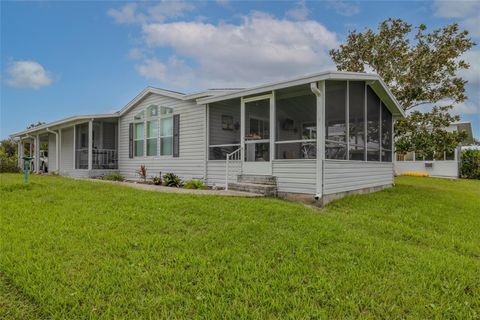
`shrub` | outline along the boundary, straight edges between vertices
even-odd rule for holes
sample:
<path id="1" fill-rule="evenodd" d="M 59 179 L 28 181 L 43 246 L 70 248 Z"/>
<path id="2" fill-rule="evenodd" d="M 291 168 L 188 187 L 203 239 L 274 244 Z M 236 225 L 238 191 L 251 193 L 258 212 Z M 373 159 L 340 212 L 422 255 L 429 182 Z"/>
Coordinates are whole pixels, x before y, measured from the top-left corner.
<path id="1" fill-rule="evenodd" d="M 152 177 L 152 180 L 155 185 L 160 185 L 162 184 L 162 180 L 161 176 L 156 176 Z"/>
<path id="2" fill-rule="evenodd" d="M 119 173 L 112 173 L 103 177 L 103 180 L 116 181 L 124 181 L 124 177 Z"/>
<path id="3" fill-rule="evenodd" d="M 141 179 L 142 178 L 146 183 L 147 175 L 147 170 L 145 166 L 146 165 L 141 165 L 138 171 L 137 172 Z"/>
<path id="4" fill-rule="evenodd" d="M 183 187 L 187 189 L 207 189 L 207 188 L 202 180 L 190 180 L 185 182 Z"/>
<path id="5" fill-rule="evenodd" d="M 473 179 L 480 179 L 480 150 L 465 150 L 461 152 L 460 175 L 462 178 Z"/>
<path id="6" fill-rule="evenodd" d="M 164 185 L 171 187 L 180 187 L 182 183 L 181 184 L 181 179 L 176 175 L 173 173 L 166 173 L 163 177 L 163 181 Z"/>

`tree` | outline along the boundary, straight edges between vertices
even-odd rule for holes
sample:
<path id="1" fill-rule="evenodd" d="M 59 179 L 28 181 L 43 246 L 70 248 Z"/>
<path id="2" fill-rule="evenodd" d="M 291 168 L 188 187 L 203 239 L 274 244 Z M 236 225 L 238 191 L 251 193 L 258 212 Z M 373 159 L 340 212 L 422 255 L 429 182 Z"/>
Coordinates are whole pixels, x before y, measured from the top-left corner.
<path id="1" fill-rule="evenodd" d="M 458 71 L 471 67 L 460 57 L 476 44 L 468 37 L 469 32 L 465 30 L 461 31 L 456 23 L 428 32 L 426 26 L 422 24 L 415 28 L 416 32 L 412 35 L 413 27 L 402 20 L 391 18 L 379 23 L 378 32 L 368 29 L 363 32 L 352 31 L 348 36 L 346 44 L 340 45 L 339 49 L 332 49 L 329 54 L 339 70 L 344 71 L 362 72 L 373 71 L 380 75 L 397 99 L 403 110 L 410 110 L 419 106 L 448 100 L 453 104 L 466 101 L 465 86 L 467 82 L 457 75 Z M 451 122 L 459 120 L 458 116 L 450 116 L 449 112 L 453 106 L 434 107 L 431 112 L 427 112 L 422 116 L 420 112 L 413 112 L 407 118 L 396 123 L 395 132 L 397 136 L 396 149 L 403 151 L 411 151 L 404 148 L 422 151 L 445 148 L 450 149 L 462 139 L 462 135 L 449 133 L 444 130 Z M 420 124 L 424 130 L 430 128 L 431 133 L 422 135 L 414 133 Z M 415 139 L 409 144 L 405 142 L 408 137 Z"/>
<path id="2" fill-rule="evenodd" d="M 0 141 L 0 172 L 18 172 L 17 161 L 17 144 L 13 140 L 9 139 L 4 140 Z"/>

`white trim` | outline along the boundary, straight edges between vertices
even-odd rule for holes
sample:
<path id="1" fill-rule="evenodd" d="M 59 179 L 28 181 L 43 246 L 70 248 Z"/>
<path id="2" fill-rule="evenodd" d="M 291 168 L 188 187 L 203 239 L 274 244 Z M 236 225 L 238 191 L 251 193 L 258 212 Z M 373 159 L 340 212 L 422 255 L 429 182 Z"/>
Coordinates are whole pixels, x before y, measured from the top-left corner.
<path id="1" fill-rule="evenodd" d="M 91 119 L 88 123 L 88 170 L 92 170 L 93 152 L 93 119 Z"/>
<path id="2" fill-rule="evenodd" d="M 149 94 L 156 94 L 164 96 L 181 100 L 185 100 L 184 99 L 186 95 L 185 94 L 171 91 L 158 88 L 148 87 L 147 87 L 135 97 L 125 106 L 119 111 L 116 113 L 120 116 L 124 115 L 127 112 L 134 107 L 138 103 L 146 96 Z"/>
<path id="3" fill-rule="evenodd" d="M 316 139 L 305 139 L 303 140 L 289 140 L 279 141 L 275 141 L 275 144 L 281 144 L 298 143 L 308 143 L 315 142 L 318 140 Z"/>

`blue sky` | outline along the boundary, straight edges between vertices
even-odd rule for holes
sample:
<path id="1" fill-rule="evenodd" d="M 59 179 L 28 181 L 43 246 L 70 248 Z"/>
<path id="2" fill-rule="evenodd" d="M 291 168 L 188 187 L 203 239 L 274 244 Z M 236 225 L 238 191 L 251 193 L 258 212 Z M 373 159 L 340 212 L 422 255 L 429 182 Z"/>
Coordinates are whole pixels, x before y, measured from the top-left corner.
<path id="1" fill-rule="evenodd" d="M 341 44 L 350 30 L 376 27 L 379 22 L 389 17 L 401 18 L 414 25 L 425 23 L 430 29 L 454 22 L 471 31 L 474 41 L 480 43 L 480 1 L 474 2 L 338 1 L 304 2 L 300 1 L 240 2 L 224 0 L 207 2 L 94 2 L 1 2 L 1 137 L 23 129 L 32 122 L 49 121 L 78 114 L 113 112 L 120 109 L 146 86 L 150 85 L 185 92 L 192 92 L 214 87 L 231 87 L 246 86 L 334 68 L 327 51 Z M 480 138 L 480 49 L 477 45 L 465 58 L 472 65 L 470 71 L 460 74 L 470 81 L 467 87 L 468 101 L 456 107 L 455 112 L 474 124 L 474 135 Z"/>

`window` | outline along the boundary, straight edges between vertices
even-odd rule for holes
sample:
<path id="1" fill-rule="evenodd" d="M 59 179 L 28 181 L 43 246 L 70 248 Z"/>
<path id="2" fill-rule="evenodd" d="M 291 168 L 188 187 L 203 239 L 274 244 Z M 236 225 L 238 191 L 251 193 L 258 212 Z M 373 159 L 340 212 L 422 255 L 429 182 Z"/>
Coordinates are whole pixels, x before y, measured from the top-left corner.
<path id="1" fill-rule="evenodd" d="M 157 141 L 158 129 L 158 120 L 149 120 L 151 121 L 147 121 L 147 135 L 146 139 L 147 145 L 147 156 L 156 156 L 157 154 L 157 145 L 158 139 Z"/>
<path id="2" fill-rule="evenodd" d="M 371 87 L 367 85 L 367 161 L 380 161 L 380 100 Z"/>
<path id="3" fill-rule="evenodd" d="M 160 150 L 160 155 L 165 156 L 169 156 L 173 155 L 173 108 L 166 107 L 162 106 L 160 109 Z"/>
<path id="4" fill-rule="evenodd" d="M 303 85 L 276 91 L 276 124 L 275 155 L 275 159 L 316 159 L 316 154 L 317 124 L 316 121 L 317 116 L 316 109 L 316 98 L 307 85 Z"/>
<path id="5" fill-rule="evenodd" d="M 365 160 L 365 83 L 358 81 L 349 81 L 349 142 L 348 159 L 353 160 Z"/>
<path id="6" fill-rule="evenodd" d="M 134 126 L 134 156 L 138 157 L 146 155 L 147 156 L 156 156 L 159 154 L 158 149 L 159 145 L 158 142 L 160 142 L 160 155 L 173 155 L 173 108 L 165 107 L 159 107 L 156 105 L 151 105 L 146 108 L 146 110 L 138 113 L 134 118 L 135 122 Z M 146 153 L 143 151 L 146 145 Z"/>
<path id="7" fill-rule="evenodd" d="M 381 161 L 388 162 L 392 162 L 392 115 L 383 103 L 381 104 L 382 134 L 382 157 Z"/>
<path id="8" fill-rule="evenodd" d="M 134 155 L 137 157 L 144 156 L 144 123 L 142 122 L 140 123 L 135 123 L 134 126 L 135 127 L 134 132 Z"/>
<path id="9" fill-rule="evenodd" d="M 346 137 L 346 117 L 347 95 L 347 81 L 326 81 L 325 84 L 325 159 L 347 159 L 346 148 L 347 144 Z"/>
<path id="10" fill-rule="evenodd" d="M 239 148 L 240 148 L 240 112 L 240 99 L 231 99 L 233 100 L 228 100 L 209 104 L 209 115 L 209 160 L 225 160 L 227 154 L 233 152 Z"/>

